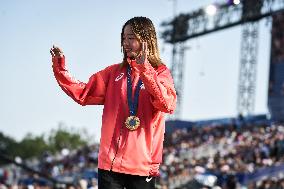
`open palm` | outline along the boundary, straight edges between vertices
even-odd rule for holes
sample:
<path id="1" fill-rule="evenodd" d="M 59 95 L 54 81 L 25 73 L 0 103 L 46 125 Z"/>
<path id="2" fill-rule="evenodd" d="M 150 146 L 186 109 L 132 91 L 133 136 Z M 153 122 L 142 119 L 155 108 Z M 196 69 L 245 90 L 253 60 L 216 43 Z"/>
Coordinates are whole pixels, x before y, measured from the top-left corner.
<path id="1" fill-rule="evenodd" d="M 141 53 L 137 56 L 136 60 L 137 64 L 142 64 L 146 62 L 147 60 L 147 52 L 148 54 L 147 50 L 148 52 L 147 48 L 147 44 L 146 42 L 142 42 L 142 48 Z"/>

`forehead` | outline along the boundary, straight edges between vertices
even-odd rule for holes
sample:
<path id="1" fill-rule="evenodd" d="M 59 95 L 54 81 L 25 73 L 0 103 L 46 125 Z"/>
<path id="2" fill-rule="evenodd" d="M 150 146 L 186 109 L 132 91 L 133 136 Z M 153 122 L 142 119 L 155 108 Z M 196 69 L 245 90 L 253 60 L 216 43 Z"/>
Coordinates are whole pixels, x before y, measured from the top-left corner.
<path id="1" fill-rule="evenodd" d="M 129 24 L 125 26 L 123 32 L 124 35 L 135 35 L 132 30 L 130 25 Z"/>

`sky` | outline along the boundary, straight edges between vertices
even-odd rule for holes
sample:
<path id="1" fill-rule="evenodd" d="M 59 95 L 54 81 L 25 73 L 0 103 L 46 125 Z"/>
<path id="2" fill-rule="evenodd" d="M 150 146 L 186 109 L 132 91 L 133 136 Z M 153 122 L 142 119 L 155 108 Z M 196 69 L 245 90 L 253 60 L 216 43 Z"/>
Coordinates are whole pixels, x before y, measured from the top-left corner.
<path id="1" fill-rule="evenodd" d="M 58 1 L 52 0 L 47 1 L 29 0 L 0 0 L 0 83 L 1 87 L 0 100 L 0 131 L 20 141 L 28 133 L 35 135 L 47 133 L 53 128 L 57 128 L 59 123 L 64 123 L 67 127 L 84 128 L 93 136 L 94 141 L 99 141 L 103 106 L 87 106 L 83 107 L 77 104 L 60 89 L 53 75 L 51 64 L 51 57 L 49 51 L 53 44 L 60 46 L 63 50 L 65 55 L 69 72 L 77 79 L 86 82 L 92 74 L 112 64 L 119 63 L 122 58 L 120 43 L 120 36 L 122 25 L 129 19 L 135 16 L 147 16 L 154 22 L 159 39 L 159 47 L 161 51 L 161 57 L 169 68 L 171 64 L 171 46 L 164 43 L 160 36 L 163 29 L 160 25 L 162 21 L 167 21 L 173 17 L 173 0 L 123 0 L 119 1 L 111 0 L 98 1 L 94 0 L 62 0 Z M 237 92 L 240 56 L 241 36 L 242 27 L 238 26 L 233 28 L 221 31 L 185 42 L 188 49 L 185 55 L 184 81 L 183 98 L 181 120 L 195 120 L 212 119 L 236 116 Z M 269 67 L 270 45 L 270 24 L 264 19 L 259 25 L 259 42 L 256 89 L 255 114 L 267 113 L 267 91 Z M 217 1 L 207 0 L 177 0 L 175 13 L 187 13 Z"/>

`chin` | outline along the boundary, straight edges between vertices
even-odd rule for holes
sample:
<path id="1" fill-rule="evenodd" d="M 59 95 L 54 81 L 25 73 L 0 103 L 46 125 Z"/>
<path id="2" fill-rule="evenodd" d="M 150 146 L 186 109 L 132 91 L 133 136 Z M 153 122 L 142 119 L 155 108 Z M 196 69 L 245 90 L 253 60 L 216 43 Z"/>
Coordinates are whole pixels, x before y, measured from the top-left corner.
<path id="1" fill-rule="evenodd" d="M 129 52 L 128 54 L 127 52 L 127 57 L 131 59 L 135 59 L 137 57 L 137 53 L 133 52 Z"/>

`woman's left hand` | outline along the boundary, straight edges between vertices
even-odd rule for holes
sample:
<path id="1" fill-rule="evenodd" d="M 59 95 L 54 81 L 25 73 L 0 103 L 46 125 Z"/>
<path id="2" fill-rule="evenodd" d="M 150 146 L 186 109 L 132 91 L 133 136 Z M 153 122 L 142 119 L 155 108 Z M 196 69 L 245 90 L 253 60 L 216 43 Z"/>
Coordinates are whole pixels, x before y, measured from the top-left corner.
<path id="1" fill-rule="evenodd" d="M 147 52 L 148 54 L 147 44 L 146 42 L 142 42 L 142 47 L 141 52 L 136 58 L 136 63 L 138 64 L 142 64 L 146 62 L 147 62 Z"/>

